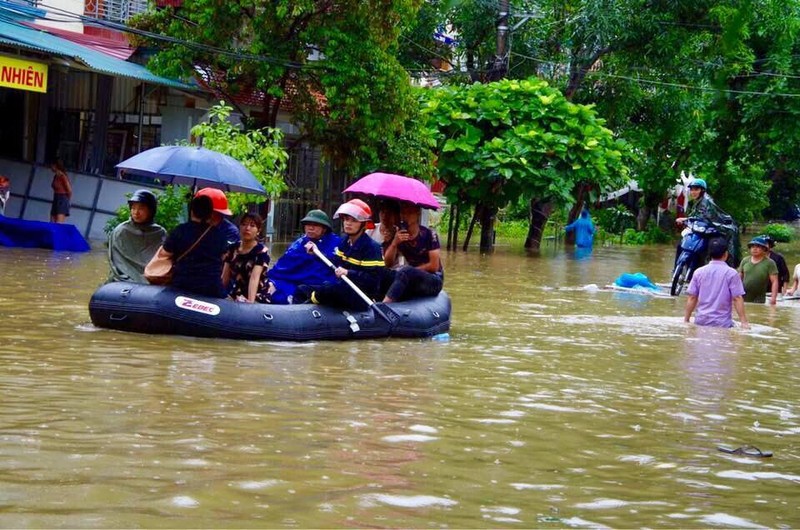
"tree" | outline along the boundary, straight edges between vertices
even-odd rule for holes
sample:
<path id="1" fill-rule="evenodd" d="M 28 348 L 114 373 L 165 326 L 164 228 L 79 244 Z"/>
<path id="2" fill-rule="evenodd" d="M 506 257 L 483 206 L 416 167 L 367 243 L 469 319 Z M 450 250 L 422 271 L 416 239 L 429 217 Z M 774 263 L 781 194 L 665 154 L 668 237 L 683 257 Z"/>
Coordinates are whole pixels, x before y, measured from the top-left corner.
<path id="1" fill-rule="evenodd" d="M 269 196 L 276 196 L 287 188 L 284 179 L 288 157 L 286 150 L 281 146 L 283 134 L 280 130 L 267 128 L 244 131 L 231 123 L 229 119 L 233 109 L 221 101 L 209 111 L 210 121 L 200 123 L 192 128 L 192 134 L 202 141 L 204 147 L 230 156 L 239 161 L 248 168 L 264 187 Z M 232 193 L 228 196 L 231 211 L 242 212 L 247 204 L 263 200 L 259 195 Z"/>
<path id="2" fill-rule="evenodd" d="M 451 202 L 475 207 L 482 220 L 481 251 L 492 250 L 492 220 L 497 209 L 518 198 L 535 199 L 558 205 L 570 204 L 573 200 L 572 193 L 576 186 L 587 184 L 598 192 L 623 184 L 628 179 L 624 159 L 628 149 L 623 141 L 617 140 L 591 107 L 571 103 L 559 92 L 540 79 L 504 80 L 492 83 L 430 89 L 426 92 L 427 101 L 422 110 L 429 127 L 435 131 L 438 175 L 447 183 L 446 194 Z M 538 248 L 541 237 L 529 241 L 530 246 Z"/>
<path id="3" fill-rule="evenodd" d="M 570 2 L 542 2 L 542 10 L 548 17 L 538 28 L 542 34 L 536 42 L 545 43 L 536 57 L 576 101 L 594 103 L 616 132 L 631 143 L 638 155 L 630 170 L 645 191 L 644 214 L 656 205 L 681 171 L 706 177 L 718 202 L 741 222 L 748 222 L 758 216 L 765 205 L 770 176 L 777 180 L 797 172 L 796 152 L 799 138 L 793 125 L 798 111 L 798 98 L 791 96 L 800 88 L 793 73 L 797 70 L 800 3 L 771 0 L 701 0 L 694 2 L 646 2 L 642 0 L 579 0 Z M 602 52 L 592 64 L 593 55 L 580 50 Z M 589 68 L 573 67 L 580 62 Z M 575 16 L 562 16 L 567 11 Z"/>
<path id="4" fill-rule="evenodd" d="M 395 58 L 397 37 L 407 21 L 412 20 L 422 0 L 235 0 L 224 2 L 213 0 L 184 0 L 180 8 L 152 8 L 134 22 L 137 27 L 168 36 L 170 40 L 148 39 L 160 48 L 149 64 L 152 68 L 163 75 L 187 78 L 198 76 L 234 106 L 241 96 L 256 94 L 261 98 L 262 110 L 250 116 L 250 125 L 275 127 L 279 110 L 285 102 L 291 103 L 293 118 L 304 134 L 301 139 L 322 146 L 336 166 L 354 172 L 376 165 L 385 146 L 403 134 L 405 122 L 415 107 L 410 91 L 409 77 Z"/>

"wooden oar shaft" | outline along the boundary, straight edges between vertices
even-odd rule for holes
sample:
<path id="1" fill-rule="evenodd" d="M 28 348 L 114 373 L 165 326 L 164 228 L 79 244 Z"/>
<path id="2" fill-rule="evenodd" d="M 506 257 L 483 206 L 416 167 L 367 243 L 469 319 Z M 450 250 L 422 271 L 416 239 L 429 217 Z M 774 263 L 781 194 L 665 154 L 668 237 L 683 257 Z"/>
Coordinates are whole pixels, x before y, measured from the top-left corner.
<path id="1" fill-rule="evenodd" d="M 371 299 L 346 276 L 348 275 L 342 275 L 340 278 L 351 287 L 354 292 L 361 297 L 364 302 L 368 304 L 368 306 L 373 306 L 374 301 Z M 313 250 L 314 254 L 334 271 L 337 267 L 320 251 L 316 245 L 314 245 Z"/>

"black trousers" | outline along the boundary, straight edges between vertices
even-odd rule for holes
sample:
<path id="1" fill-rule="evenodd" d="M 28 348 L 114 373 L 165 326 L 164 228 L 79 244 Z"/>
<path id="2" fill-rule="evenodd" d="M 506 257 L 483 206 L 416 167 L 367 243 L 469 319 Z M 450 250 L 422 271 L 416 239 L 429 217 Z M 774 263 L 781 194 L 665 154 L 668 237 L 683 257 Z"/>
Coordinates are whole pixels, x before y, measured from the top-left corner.
<path id="1" fill-rule="evenodd" d="M 422 297 L 435 296 L 443 289 L 443 279 L 441 275 L 427 272 L 410 266 L 405 266 L 394 272 L 394 278 L 386 294 L 392 301 L 399 301 Z"/>

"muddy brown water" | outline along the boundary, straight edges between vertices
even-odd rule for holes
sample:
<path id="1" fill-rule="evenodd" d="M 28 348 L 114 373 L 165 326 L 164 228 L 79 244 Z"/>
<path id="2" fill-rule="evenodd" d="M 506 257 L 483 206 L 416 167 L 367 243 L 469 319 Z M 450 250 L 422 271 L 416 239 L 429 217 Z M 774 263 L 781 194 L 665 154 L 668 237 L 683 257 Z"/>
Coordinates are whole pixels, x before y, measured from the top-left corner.
<path id="1" fill-rule="evenodd" d="M 446 286 L 454 302 L 450 341 L 411 340 L 289 343 L 228 341 L 121 333 L 92 327 L 87 302 L 107 271 L 104 250 L 101 245 L 86 255 L 0 248 L 0 528 L 354 527 L 377 528 L 790 527 L 800 526 L 800 410 L 798 406 L 800 307 L 747 306 L 752 331 L 693 328 L 682 323 L 683 300 L 600 290 L 622 272 L 641 272 L 665 282 L 673 255 L 672 247 L 598 248 L 586 260 L 565 249 L 546 249 L 536 258 L 502 247 L 495 255 L 446 254 Z M 736 447 L 749 444 L 774 452 L 773 458 L 755 458 L 718 452 L 720 443 Z"/>

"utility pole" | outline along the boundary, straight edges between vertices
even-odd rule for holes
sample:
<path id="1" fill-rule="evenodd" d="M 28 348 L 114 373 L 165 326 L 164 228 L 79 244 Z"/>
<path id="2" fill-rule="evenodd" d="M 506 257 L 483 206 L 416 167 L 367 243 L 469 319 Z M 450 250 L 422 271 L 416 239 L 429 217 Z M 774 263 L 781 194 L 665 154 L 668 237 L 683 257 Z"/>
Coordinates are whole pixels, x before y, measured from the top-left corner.
<path id="1" fill-rule="evenodd" d="M 497 26 L 496 49 L 496 53 L 492 67 L 488 73 L 489 81 L 496 81 L 505 77 L 508 69 L 508 38 L 509 28 L 508 24 L 509 20 L 509 0 L 499 0 Z"/>

